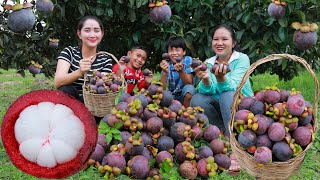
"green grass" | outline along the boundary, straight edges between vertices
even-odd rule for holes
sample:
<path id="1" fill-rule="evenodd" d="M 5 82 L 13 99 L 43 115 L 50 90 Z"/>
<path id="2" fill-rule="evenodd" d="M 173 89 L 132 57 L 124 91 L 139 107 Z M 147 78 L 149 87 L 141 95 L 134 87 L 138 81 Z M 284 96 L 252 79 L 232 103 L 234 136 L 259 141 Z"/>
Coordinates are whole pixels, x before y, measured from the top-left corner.
<path id="1" fill-rule="evenodd" d="M 53 83 L 52 79 L 47 79 L 42 75 L 38 75 L 34 78 L 27 72 L 25 79 L 17 75 L 14 70 L 4 71 L 6 70 L 0 70 L 0 88 L 0 125 L 6 111 L 12 102 L 21 95 L 36 89 L 53 89 Z M 315 96 L 314 93 L 314 84 L 312 79 L 308 72 L 301 72 L 299 76 L 290 81 L 286 82 L 280 81 L 276 75 L 263 74 L 251 77 L 253 84 L 253 89 L 257 90 L 261 89 L 267 85 L 272 85 L 277 81 L 279 84 L 279 88 L 288 90 L 294 88 L 301 91 L 306 100 L 313 102 Z M 320 134 L 318 130 L 316 141 L 308 152 L 304 161 L 298 173 L 290 179 L 292 180 L 305 179 L 320 179 Z M 21 179 L 25 180 L 30 179 L 37 179 L 20 171 L 11 163 L 6 154 L 1 141 L 0 142 L 0 179 L 12 179 L 16 180 Z M 68 178 L 69 179 L 84 179 L 82 180 L 91 179 L 103 179 L 95 169 L 92 168 L 86 171 L 82 171 Z M 236 176 L 232 177 L 222 173 L 217 179 L 255 179 L 245 172 L 242 172 Z M 154 75 L 159 79 L 159 74 Z M 320 73 L 317 73 L 317 77 L 320 77 Z M 126 179 L 125 177 L 118 179 Z"/>

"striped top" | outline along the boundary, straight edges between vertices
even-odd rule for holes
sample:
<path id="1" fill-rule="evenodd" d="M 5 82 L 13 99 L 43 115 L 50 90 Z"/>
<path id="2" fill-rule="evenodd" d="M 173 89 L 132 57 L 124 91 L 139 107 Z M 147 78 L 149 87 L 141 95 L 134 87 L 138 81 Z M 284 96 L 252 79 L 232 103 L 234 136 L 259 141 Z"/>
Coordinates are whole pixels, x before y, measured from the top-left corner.
<path id="1" fill-rule="evenodd" d="M 71 65 L 68 73 L 70 73 L 79 69 L 79 63 L 82 58 L 83 60 L 82 53 L 80 47 L 76 46 L 76 47 L 69 46 L 65 48 L 64 48 L 61 52 L 57 59 L 57 60 L 61 59 L 67 61 Z M 87 73 L 88 77 L 92 77 L 93 70 L 97 70 L 101 72 L 109 73 L 111 72 L 112 64 L 112 60 L 111 56 L 103 54 L 99 54 L 94 61 L 91 67 L 91 70 Z M 79 79 L 71 84 L 74 85 L 74 86 L 78 91 L 81 96 L 82 94 L 82 86 L 84 82 L 84 78 L 79 78 Z"/>

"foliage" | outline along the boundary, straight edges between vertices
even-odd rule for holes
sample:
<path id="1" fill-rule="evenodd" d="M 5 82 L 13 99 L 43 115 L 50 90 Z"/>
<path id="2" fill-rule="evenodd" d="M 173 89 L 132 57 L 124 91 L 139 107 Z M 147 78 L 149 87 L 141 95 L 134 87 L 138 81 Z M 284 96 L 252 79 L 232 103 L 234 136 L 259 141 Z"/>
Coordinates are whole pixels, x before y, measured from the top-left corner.
<path id="1" fill-rule="evenodd" d="M 320 54 L 319 41 L 311 50 L 301 51 L 294 48 L 293 39 L 294 29 L 289 26 L 292 22 L 297 21 L 320 22 L 320 11 L 319 0 L 287 0 L 286 15 L 281 19 L 277 20 L 268 15 L 267 9 L 271 1 L 235 0 L 201 0 L 197 1 L 185 0 L 168 1 L 172 11 L 171 23 L 160 25 L 152 24 L 148 18 L 148 0 L 52 0 L 55 6 L 53 12 L 47 15 L 36 12 L 37 20 L 35 27 L 25 34 L 15 34 L 8 29 L 6 22 L 9 11 L 0 12 L 0 67 L 5 69 L 12 67 L 19 69 L 26 69 L 32 60 L 36 60 L 45 67 L 44 73 L 48 76 L 52 76 L 56 65 L 56 58 L 63 47 L 71 45 L 77 45 L 78 41 L 76 35 L 76 24 L 80 17 L 87 14 L 98 16 L 103 22 L 105 26 L 105 36 L 100 49 L 108 51 L 119 57 L 125 54 L 130 47 L 135 44 L 142 44 L 147 46 L 152 52 L 146 66 L 154 70 L 159 70 L 160 57 L 164 49 L 166 39 L 173 35 L 180 35 L 184 37 L 190 50 L 188 54 L 201 59 L 205 59 L 213 55 L 211 48 L 211 42 L 213 29 L 217 24 L 226 23 L 234 28 L 238 42 L 244 53 L 248 54 L 252 62 L 256 61 L 270 54 L 283 53 L 295 54 L 306 59 L 313 68 L 319 69 L 319 58 Z M 298 73 L 300 66 L 290 61 L 279 61 L 270 65 L 261 65 L 255 73 L 262 73 L 268 70 L 279 75 L 281 79 L 288 80 L 293 78 Z M 48 48 L 48 38 L 60 38 L 59 46 L 56 50 Z"/>
<path id="2" fill-rule="evenodd" d="M 111 127 L 103 121 L 101 121 L 99 125 L 99 130 L 98 128 L 99 134 L 105 134 L 106 136 L 106 140 L 107 144 L 111 144 L 109 143 L 113 140 L 111 139 L 120 140 L 118 141 L 122 140 L 121 133 L 119 130 L 119 128 L 124 124 L 121 122 L 117 122 L 114 127 Z"/>

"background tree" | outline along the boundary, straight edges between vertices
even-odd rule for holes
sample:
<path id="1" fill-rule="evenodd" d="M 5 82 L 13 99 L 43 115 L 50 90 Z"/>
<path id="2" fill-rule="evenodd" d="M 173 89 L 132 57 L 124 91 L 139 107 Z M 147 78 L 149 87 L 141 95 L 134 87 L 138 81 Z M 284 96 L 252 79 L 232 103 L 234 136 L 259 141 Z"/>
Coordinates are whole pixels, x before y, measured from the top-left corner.
<path id="1" fill-rule="evenodd" d="M 190 56 L 197 57 L 203 60 L 213 55 L 211 48 L 212 32 L 215 25 L 225 23 L 233 27 L 237 37 L 238 42 L 244 53 L 248 54 L 252 62 L 271 54 L 278 53 L 285 53 L 294 54 L 304 58 L 315 69 L 319 69 L 319 59 L 320 55 L 319 42 L 311 49 L 303 51 L 296 49 L 293 44 L 293 37 L 294 29 L 290 27 L 291 23 L 296 21 L 301 22 L 306 21 L 319 23 L 320 19 L 319 10 L 320 12 L 319 0 L 306 0 L 287 1 L 285 16 L 280 19 L 271 18 L 267 11 L 270 1 L 242 0 L 174 0 L 168 1 L 172 11 L 172 16 L 169 23 L 161 25 L 154 24 L 149 19 L 149 10 L 148 6 L 149 0 L 52 0 L 55 9 L 50 13 L 41 13 L 32 8 L 37 18 L 34 28 L 23 34 L 16 34 L 7 28 L 7 18 L 10 11 L 0 11 L 0 67 L 4 69 L 15 68 L 20 71 L 27 69 L 33 59 L 44 66 L 43 72 L 48 76 L 52 76 L 56 65 L 56 58 L 58 54 L 66 45 L 77 45 L 76 28 L 77 21 L 84 15 L 94 15 L 102 19 L 105 26 L 105 37 L 100 47 L 101 50 L 108 51 L 121 58 L 133 44 L 142 44 L 147 46 L 152 52 L 146 66 L 154 70 L 158 70 L 166 39 L 172 35 L 182 35 L 186 40 Z M 254 73 L 262 73 L 266 71 L 278 74 L 280 78 L 288 80 L 297 75 L 300 65 L 291 61 L 279 61 L 271 64 L 265 64 L 260 66 Z M 60 40 L 58 48 L 49 48 L 49 38 L 56 38 Z"/>

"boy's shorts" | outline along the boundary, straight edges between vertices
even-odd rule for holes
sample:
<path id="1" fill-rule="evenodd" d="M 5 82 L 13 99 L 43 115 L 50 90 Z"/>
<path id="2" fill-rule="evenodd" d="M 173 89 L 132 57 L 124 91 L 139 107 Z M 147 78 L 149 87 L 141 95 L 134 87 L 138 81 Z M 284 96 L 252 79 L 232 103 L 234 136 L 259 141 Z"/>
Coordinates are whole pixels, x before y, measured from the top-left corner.
<path id="1" fill-rule="evenodd" d="M 196 92 L 196 90 L 194 86 L 190 84 L 185 85 L 182 89 L 182 91 L 178 94 L 174 95 L 174 99 L 180 101 L 183 105 L 184 99 L 184 98 L 188 92 L 189 93 L 192 95 L 194 95 Z"/>

